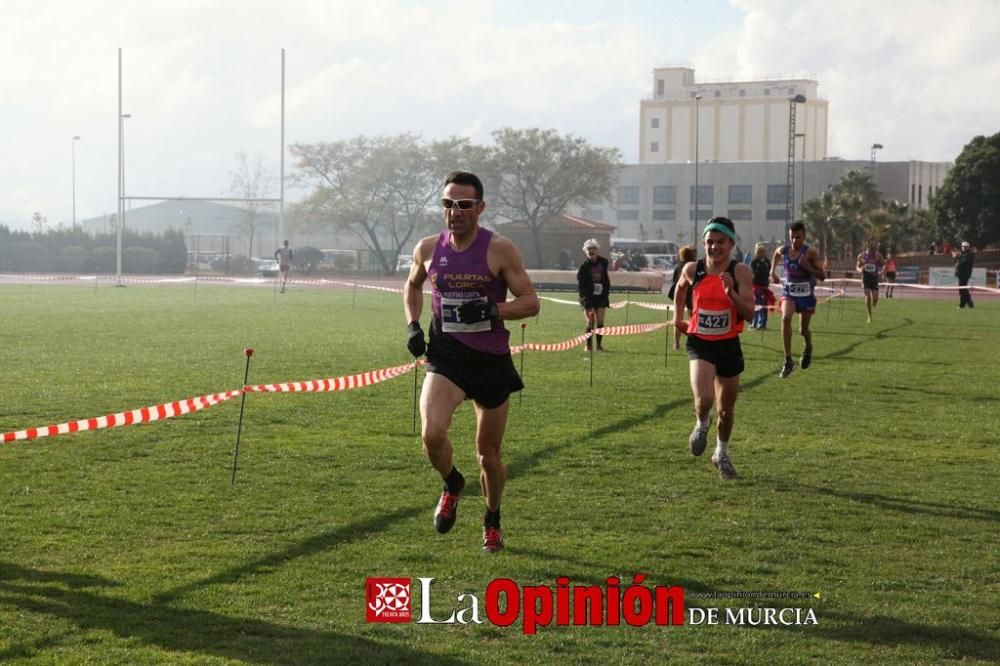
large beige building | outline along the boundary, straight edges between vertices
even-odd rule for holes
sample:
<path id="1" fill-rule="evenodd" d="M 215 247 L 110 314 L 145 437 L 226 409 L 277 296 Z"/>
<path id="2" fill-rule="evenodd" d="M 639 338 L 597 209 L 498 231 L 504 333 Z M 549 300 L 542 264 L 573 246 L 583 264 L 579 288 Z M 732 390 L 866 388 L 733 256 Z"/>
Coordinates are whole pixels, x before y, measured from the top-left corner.
<path id="1" fill-rule="evenodd" d="M 700 162 L 766 162 L 788 160 L 790 99 L 802 94 L 807 101 L 796 106 L 796 134 L 804 135 L 796 139 L 796 160 L 821 160 L 827 158 L 827 129 L 828 101 L 819 97 L 816 80 L 797 78 L 739 81 L 695 82 L 694 69 L 683 67 L 666 67 L 654 69 L 652 97 L 640 101 L 639 164 L 659 164 L 695 161 L 696 150 Z"/>

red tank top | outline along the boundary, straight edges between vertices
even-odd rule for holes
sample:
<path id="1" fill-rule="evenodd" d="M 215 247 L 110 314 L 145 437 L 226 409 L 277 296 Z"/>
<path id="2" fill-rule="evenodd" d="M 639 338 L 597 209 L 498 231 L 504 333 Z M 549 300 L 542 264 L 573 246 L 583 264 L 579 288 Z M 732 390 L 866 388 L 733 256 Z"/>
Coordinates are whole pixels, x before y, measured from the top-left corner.
<path id="1" fill-rule="evenodd" d="M 703 260 L 699 260 L 696 266 L 696 274 L 692 289 L 693 299 L 693 307 L 688 334 L 709 341 L 719 341 L 738 337 L 743 329 L 743 323 L 738 314 L 736 308 L 726 294 L 720 274 L 708 274 Z M 732 261 L 725 271 L 734 276 L 736 262 Z"/>

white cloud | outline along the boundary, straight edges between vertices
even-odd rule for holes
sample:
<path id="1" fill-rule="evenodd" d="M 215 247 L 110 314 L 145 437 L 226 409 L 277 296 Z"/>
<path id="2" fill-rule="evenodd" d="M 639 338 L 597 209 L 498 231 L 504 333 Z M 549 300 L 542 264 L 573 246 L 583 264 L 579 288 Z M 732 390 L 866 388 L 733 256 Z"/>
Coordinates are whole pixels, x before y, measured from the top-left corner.
<path id="1" fill-rule="evenodd" d="M 497 127 L 539 125 L 581 135 L 598 144 L 618 146 L 629 160 L 636 159 L 639 99 L 651 93 L 651 69 L 666 62 L 691 61 L 699 77 L 811 72 L 830 101 L 830 153 L 862 158 L 873 141 L 884 143 L 883 159 L 952 159 L 973 134 L 995 132 L 1000 106 L 1000 60 L 992 54 L 999 36 L 997 1 L 879 3 L 737 0 L 735 9 L 713 4 L 624 3 L 614 7 L 584 0 L 535 8 L 525 0 L 335 2 L 328 0 L 240 1 L 150 0 L 129 4 L 104 0 L 4 0 L 4 22 L 0 23 L 0 155 L 0 222 L 28 221 L 32 210 L 43 210 L 53 222 L 70 219 L 70 138 L 77 133 L 77 201 L 80 218 L 115 209 L 116 48 L 124 48 L 124 111 L 133 114 L 125 129 L 130 193 L 216 196 L 225 193 L 235 151 L 261 155 L 278 169 L 280 48 L 287 48 L 287 142 L 333 140 L 352 136 L 414 132 L 430 139 L 459 134 L 484 142 Z"/>

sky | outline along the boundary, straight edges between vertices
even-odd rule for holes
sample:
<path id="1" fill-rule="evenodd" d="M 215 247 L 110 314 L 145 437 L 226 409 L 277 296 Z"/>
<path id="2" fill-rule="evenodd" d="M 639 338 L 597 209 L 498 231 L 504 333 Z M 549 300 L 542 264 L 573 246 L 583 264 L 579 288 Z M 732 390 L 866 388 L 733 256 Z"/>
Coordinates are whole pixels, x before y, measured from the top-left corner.
<path id="1" fill-rule="evenodd" d="M 795 75 L 817 79 L 821 96 L 829 100 L 829 155 L 867 160 L 872 143 L 882 143 L 879 160 L 951 161 L 973 136 L 1000 132 L 1000 0 L 697 0 L 538 1 L 516 0 L 412 1 L 267 0 L 0 0 L 0 224 L 27 229 L 36 210 L 52 225 L 71 223 L 75 172 L 77 221 L 116 210 L 117 58 L 123 53 L 123 101 L 127 195 L 229 197 L 237 153 L 260 157 L 273 174 L 279 173 L 281 48 L 286 54 L 286 144 L 412 132 L 428 140 L 460 135 L 485 144 L 498 127 L 547 127 L 620 149 L 626 163 L 637 162 L 639 101 L 653 93 L 652 68 L 667 65 L 693 66 L 697 81 Z"/>

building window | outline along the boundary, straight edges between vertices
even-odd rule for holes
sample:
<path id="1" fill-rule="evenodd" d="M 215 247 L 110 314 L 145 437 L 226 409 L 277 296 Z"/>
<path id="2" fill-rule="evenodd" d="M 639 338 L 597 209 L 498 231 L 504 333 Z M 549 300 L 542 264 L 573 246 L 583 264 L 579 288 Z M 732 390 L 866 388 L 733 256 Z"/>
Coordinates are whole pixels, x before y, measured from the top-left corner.
<path id="1" fill-rule="evenodd" d="M 618 209 L 617 212 L 617 221 L 638 221 L 639 217 L 639 211 L 635 209 Z"/>
<path id="2" fill-rule="evenodd" d="M 789 87 L 787 93 L 788 91 L 788 95 L 794 95 L 796 91 L 797 90 L 793 87 Z"/>
<path id="3" fill-rule="evenodd" d="M 918 185 L 917 194 L 917 203 L 918 207 L 922 206 L 923 202 L 922 193 L 922 184 Z"/>
<path id="4" fill-rule="evenodd" d="M 769 96 L 770 94 L 770 90 L 769 88 L 765 88 L 764 90 L 764 94 L 765 96 Z"/>
<path id="5" fill-rule="evenodd" d="M 721 97 L 721 91 L 717 90 L 716 90 L 714 94 L 715 97 Z"/>
<path id="6" fill-rule="evenodd" d="M 728 189 L 728 204 L 752 204 L 752 185 L 730 185 Z"/>
<path id="7" fill-rule="evenodd" d="M 700 185 L 698 188 L 698 196 L 697 203 L 700 205 L 708 205 L 710 206 L 714 204 L 714 185 Z M 689 200 L 693 203 L 690 205 L 694 205 L 695 197 L 695 190 L 694 186 L 691 186 L 689 192 Z"/>
<path id="8" fill-rule="evenodd" d="M 650 123 L 651 128 L 659 128 L 660 124 L 660 119 L 655 117 L 651 119 L 651 125 Z"/>
<path id="9" fill-rule="evenodd" d="M 658 97 L 662 97 L 664 95 L 664 91 L 665 83 L 663 79 L 659 79 L 657 82 L 657 93 L 656 93 Z"/>
<path id="10" fill-rule="evenodd" d="M 675 209 L 654 209 L 652 212 L 652 221 L 676 221 L 676 213 Z"/>
<path id="11" fill-rule="evenodd" d="M 693 91 L 691 92 L 690 93 L 690 98 L 694 99 L 698 94 L 697 92 Z"/>
<path id="12" fill-rule="evenodd" d="M 676 186 L 653 186 L 653 205 L 676 205 Z"/>
<path id="13" fill-rule="evenodd" d="M 604 217 L 604 211 L 600 208 L 594 209 L 584 209 L 580 215 L 585 219 L 596 221 L 603 221 Z"/>
<path id="14" fill-rule="evenodd" d="M 767 221 L 786 221 L 786 209 L 768 209 L 766 215 Z"/>
<path id="15" fill-rule="evenodd" d="M 915 184 L 911 184 L 911 193 L 910 200 L 911 206 L 915 201 L 915 194 L 916 188 Z"/>
<path id="16" fill-rule="evenodd" d="M 657 142 L 651 142 L 650 147 L 650 152 L 654 153 L 659 152 L 659 143 Z"/>
<path id="17" fill-rule="evenodd" d="M 746 91 L 745 89 L 741 89 L 740 91 L 739 89 L 739 96 L 741 97 L 745 97 L 746 95 Z"/>
<path id="18" fill-rule="evenodd" d="M 752 218 L 752 211 L 748 209 L 733 209 L 728 211 L 728 215 L 729 219 L 735 222 L 739 221 L 744 222 L 749 222 Z"/>
<path id="19" fill-rule="evenodd" d="M 639 186 L 620 186 L 617 190 L 617 205 L 638 205 L 639 201 Z"/>
<path id="20" fill-rule="evenodd" d="M 785 204 L 787 200 L 787 185 L 767 185 L 767 204 Z"/>

